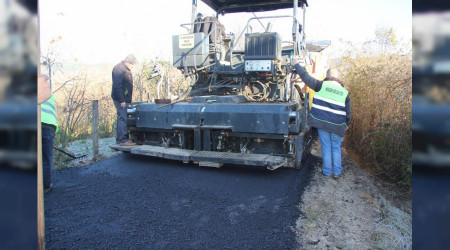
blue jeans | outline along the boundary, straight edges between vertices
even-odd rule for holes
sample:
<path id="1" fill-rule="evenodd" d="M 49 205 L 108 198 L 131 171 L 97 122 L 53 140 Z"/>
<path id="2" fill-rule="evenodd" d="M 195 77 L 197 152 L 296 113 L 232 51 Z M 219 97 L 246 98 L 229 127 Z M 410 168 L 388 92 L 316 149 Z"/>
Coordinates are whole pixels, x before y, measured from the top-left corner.
<path id="1" fill-rule="evenodd" d="M 52 175 L 53 167 L 53 144 L 54 140 L 55 132 L 54 130 L 43 126 L 41 132 L 42 130 L 42 150 L 43 172 L 43 184 L 44 188 L 49 188 L 51 184 Z"/>
<path id="2" fill-rule="evenodd" d="M 329 177 L 333 173 L 335 177 L 340 175 L 342 171 L 341 162 L 341 144 L 343 137 L 327 131 L 318 128 L 319 137 L 321 145 L 322 154 L 323 162 L 323 174 Z"/>
<path id="3" fill-rule="evenodd" d="M 116 143 L 123 143 L 128 141 L 127 126 L 127 109 L 125 108 L 120 107 L 120 103 L 114 100 L 113 101 L 114 103 L 116 108 L 117 114 L 117 126 Z"/>

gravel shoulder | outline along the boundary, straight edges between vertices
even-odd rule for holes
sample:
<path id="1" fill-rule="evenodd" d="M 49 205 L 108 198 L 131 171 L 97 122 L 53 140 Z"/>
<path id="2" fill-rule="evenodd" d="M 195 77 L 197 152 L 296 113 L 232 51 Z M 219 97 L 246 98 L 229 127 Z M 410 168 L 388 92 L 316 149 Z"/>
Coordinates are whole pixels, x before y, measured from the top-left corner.
<path id="1" fill-rule="evenodd" d="M 313 148 L 311 157 L 319 158 L 313 167 L 311 182 L 303 194 L 299 208 L 302 215 L 298 218 L 296 227 L 298 241 L 301 249 L 371 249 L 375 248 L 390 249 L 410 249 L 412 240 L 412 221 L 411 200 L 398 201 L 393 193 L 392 187 L 375 179 L 372 175 L 358 167 L 344 150 L 342 159 L 343 175 L 337 180 L 323 176 L 321 172 L 322 165 L 321 160 L 320 146 L 317 141 Z M 394 203 L 400 207 L 394 206 Z"/>
<path id="2" fill-rule="evenodd" d="M 71 158 L 56 150 L 54 150 L 55 158 L 54 165 L 56 169 L 61 169 L 67 167 L 82 166 L 101 160 L 117 155 L 122 153 L 108 147 L 115 144 L 115 137 L 108 137 L 106 138 L 99 138 L 99 155 L 96 157 L 94 157 L 93 152 L 93 143 L 91 139 L 87 139 L 79 140 L 72 142 L 66 147 L 66 151 L 67 151 L 73 154 L 77 157 L 82 156 L 86 156 L 79 159 L 63 162 L 66 160 L 71 159 Z"/>

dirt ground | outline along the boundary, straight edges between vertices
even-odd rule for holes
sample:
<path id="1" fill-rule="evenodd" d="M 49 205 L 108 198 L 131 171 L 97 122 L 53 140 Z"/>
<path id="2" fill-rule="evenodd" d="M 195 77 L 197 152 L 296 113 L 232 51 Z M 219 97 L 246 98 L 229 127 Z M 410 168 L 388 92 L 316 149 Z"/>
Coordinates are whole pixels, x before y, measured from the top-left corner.
<path id="1" fill-rule="evenodd" d="M 99 155 L 96 157 L 94 157 L 93 152 L 93 143 L 91 139 L 85 139 L 79 140 L 72 142 L 66 147 L 66 151 L 67 151 L 75 155 L 76 157 L 81 156 L 85 156 L 75 160 L 71 160 L 71 158 L 56 150 L 54 152 L 54 165 L 55 169 L 61 169 L 67 167 L 82 166 L 114 156 L 121 153 L 110 148 L 110 145 L 115 145 L 115 137 L 108 137 L 106 138 L 99 138 Z M 56 146 L 60 147 L 63 145 L 58 145 Z M 66 162 L 65 160 L 69 160 L 71 161 Z"/>
<path id="2" fill-rule="evenodd" d="M 342 162 L 343 170 L 341 177 L 337 180 L 325 177 L 321 172 L 322 162 L 317 160 L 313 170 L 311 182 L 303 194 L 301 203 L 299 207 L 301 214 L 296 227 L 300 249 L 371 249 L 375 248 L 390 249 L 410 249 L 412 238 L 412 220 L 411 199 L 402 197 L 400 190 L 394 190 L 395 186 L 376 180 L 372 175 L 358 167 L 344 150 Z M 312 157 L 321 157 L 320 146 L 317 141 L 312 150 Z"/>

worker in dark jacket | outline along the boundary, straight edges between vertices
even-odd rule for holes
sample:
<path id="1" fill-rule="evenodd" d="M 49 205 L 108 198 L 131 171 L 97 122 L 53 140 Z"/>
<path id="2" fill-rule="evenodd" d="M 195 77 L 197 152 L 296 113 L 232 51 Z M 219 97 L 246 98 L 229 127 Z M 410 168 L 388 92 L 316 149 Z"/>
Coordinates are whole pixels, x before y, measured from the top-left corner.
<path id="1" fill-rule="evenodd" d="M 198 13 L 196 18 L 194 22 L 194 28 L 193 33 L 196 33 L 203 32 L 202 29 L 203 25 L 202 21 L 203 23 L 203 15 L 202 13 Z"/>
<path id="2" fill-rule="evenodd" d="M 349 95 L 343 84 L 338 78 L 338 71 L 334 69 L 329 69 L 324 80 L 318 80 L 310 76 L 306 70 L 299 64 L 297 59 L 293 59 L 293 64 L 297 73 L 306 85 L 315 91 L 308 121 L 309 125 L 318 129 L 319 137 L 322 149 L 323 167 L 323 174 L 329 178 L 333 173 L 334 178 L 338 179 L 342 171 L 341 162 L 341 142 L 350 123 L 351 115 L 351 108 Z"/>
<path id="3" fill-rule="evenodd" d="M 212 16 L 206 16 L 203 20 L 202 33 L 203 31 L 206 35 L 210 34 L 209 38 L 209 42 L 210 44 L 215 43 L 220 43 L 221 39 L 222 37 L 222 39 L 226 37 L 225 29 L 224 25 L 220 23 L 220 22 L 216 17 Z"/>
<path id="4" fill-rule="evenodd" d="M 135 144 L 127 139 L 127 129 L 126 125 L 127 113 L 126 104 L 132 102 L 132 98 L 133 82 L 131 70 L 133 65 L 137 63 L 136 57 L 131 54 L 113 68 L 112 75 L 112 91 L 111 96 L 117 111 L 117 128 L 116 143 L 125 146 L 131 146 Z"/>

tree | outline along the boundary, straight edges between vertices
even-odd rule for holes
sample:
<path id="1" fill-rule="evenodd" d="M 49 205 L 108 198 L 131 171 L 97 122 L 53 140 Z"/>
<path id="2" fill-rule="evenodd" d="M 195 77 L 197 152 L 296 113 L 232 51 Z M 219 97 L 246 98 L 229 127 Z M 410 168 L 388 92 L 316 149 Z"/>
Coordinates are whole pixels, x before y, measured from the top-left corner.
<path id="1" fill-rule="evenodd" d="M 59 35 L 57 39 L 52 39 L 49 43 L 49 45 L 47 51 L 41 55 L 41 64 L 45 66 L 48 70 L 49 82 L 51 89 L 53 86 L 52 77 L 54 69 L 58 69 L 62 68 L 62 64 L 59 61 L 59 52 L 58 41 L 62 39 L 63 38 Z"/>
<path id="2" fill-rule="evenodd" d="M 181 93 L 186 90 L 189 85 L 189 83 L 177 68 L 172 66 L 170 62 L 156 59 L 153 63 L 153 60 L 145 61 L 137 66 L 133 71 L 134 83 L 133 101 L 143 101 L 144 95 L 149 94 L 156 99 L 157 98 L 175 99 L 179 97 Z"/>
<path id="3" fill-rule="evenodd" d="M 382 55 L 386 55 L 387 53 L 391 52 L 394 47 L 398 45 L 398 43 L 397 38 L 393 29 L 393 28 L 380 27 L 375 30 L 375 39 L 374 41 Z"/>
<path id="4" fill-rule="evenodd" d="M 76 133 L 84 130 L 85 128 L 81 126 L 80 122 L 85 118 L 89 111 L 91 106 L 90 106 L 92 99 L 93 92 L 88 90 L 88 86 L 90 81 L 85 73 L 84 77 L 80 77 L 75 80 L 63 88 L 64 100 L 63 110 L 64 117 L 59 119 L 63 120 L 60 122 L 62 133 L 61 137 L 61 141 L 64 147 L 67 142 L 74 137 L 76 137 Z"/>
<path id="5" fill-rule="evenodd" d="M 141 63 L 140 63 L 137 68 L 133 73 L 136 80 L 134 84 L 133 84 L 136 91 L 135 92 L 135 101 L 142 101 L 146 91 L 145 85 L 147 85 L 148 81 L 147 82 L 148 74 L 148 70 L 150 67 L 150 63 L 146 61 L 145 61 Z"/>

